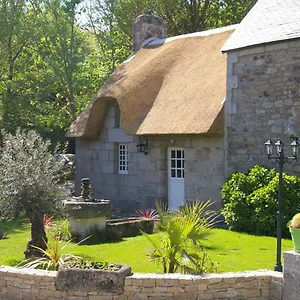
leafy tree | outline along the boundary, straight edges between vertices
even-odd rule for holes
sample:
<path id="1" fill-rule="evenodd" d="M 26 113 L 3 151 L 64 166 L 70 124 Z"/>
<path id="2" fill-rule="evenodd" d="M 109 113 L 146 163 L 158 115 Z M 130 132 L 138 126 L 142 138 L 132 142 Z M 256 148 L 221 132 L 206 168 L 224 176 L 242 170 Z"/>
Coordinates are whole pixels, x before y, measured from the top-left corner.
<path id="1" fill-rule="evenodd" d="M 211 232 L 210 230 L 216 218 L 216 214 L 212 211 L 206 209 L 211 205 L 209 201 L 205 203 L 196 202 L 190 205 L 185 204 L 178 212 L 171 211 L 167 211 L 159 204 L 157 204 L 157 209 L 159 216 L 159 236 L 160 240 L 158 243 L 148 234 L 144 234 L 155 248 L 149 255 L 150 259 L 163 267 L 163 273 L 173 273 L 180 270 L 186 273 L 207 273 L 215 270 L 215 266 L 206 253 L 199 255 L 203 247 L 201 243 Z"/>
<path id="2" fill-rule="evenodd" d="M 42 6 L 39 2 L 35 2 L 34 9 L 39 19 L 40 31 L 40 35 L 36 45 L 39 55 L 44 63 L 46 68 L 50 69 L 54 80 L 54 84 L 52 92 L 56 102 L 61 103 L 60 108 L 65 107 L 64 112 L 68 114 L 71 120 L 75 120 L 77 115 L 77 101 L 76 97 L 80 86 L 80 81 L 81 67 L 88 53 L 88 48 L 86 45 L 86 41 L 79 27 L 76 22 L 76 8 L 81 0 L 66 0 L 62 1 L 56 0 L 44 1 Z"/>
<path id="3" fill-rule="evenodd" d="M 47 240 L 43 224 L 44 213 L 49 215 L 57 210 L 63 195 L 61 188 L 57 185 L 59 172 L 62 165 L 55 162 L 51 154 L 48 150 L 50 144 L 49 141 L 43 141 L 40 135 L 33 131 L 24 132 L 18 129 L 15 135 L 3 131 L 0 161 L 0 217 L 4 219 L 13 218 L 23 212 L 29 218 L 31 225 L 31 239 L 28 243 L 25 253 L 26 258 L 33 256 L 41 256 L 41 252 L 31 246 L 33 246 L 45 249 Z"/>
<path id="4" fill-rule="evenodd" d="M 22 111 L 24 107 L 24 104 L 22 95 L 26 89 L 26 84 L 24 80 L 24 73 L 26 73 L 26 50 L 31 47 L 34 37 L 34 16 L 24 0 L 19 0 L 15 1 L 11 0 L 1 0 L 0 4 L 0 87 L 1 113 L 1 127 L 11 131 L 15 130 L 19 121 L 19 127 L 22 122 Z"/>

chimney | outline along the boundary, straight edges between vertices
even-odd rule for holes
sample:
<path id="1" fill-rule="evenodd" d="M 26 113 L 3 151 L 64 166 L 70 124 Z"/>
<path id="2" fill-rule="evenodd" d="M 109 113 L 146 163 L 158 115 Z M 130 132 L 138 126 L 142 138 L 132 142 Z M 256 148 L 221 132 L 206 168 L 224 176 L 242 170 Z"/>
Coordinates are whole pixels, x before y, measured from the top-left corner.
<path id="1" fill-rule="evenodd" d="M 165 23 L 163 19 L 160 17 L 149 15 L 139 15 L 134 22 L 133 27 L 133 52 L 135 52 L 139 50 L 140 49 L 143 42 L 152 37 L 162 38 L 166 38 L 167 36 L 167 28 Z"/>

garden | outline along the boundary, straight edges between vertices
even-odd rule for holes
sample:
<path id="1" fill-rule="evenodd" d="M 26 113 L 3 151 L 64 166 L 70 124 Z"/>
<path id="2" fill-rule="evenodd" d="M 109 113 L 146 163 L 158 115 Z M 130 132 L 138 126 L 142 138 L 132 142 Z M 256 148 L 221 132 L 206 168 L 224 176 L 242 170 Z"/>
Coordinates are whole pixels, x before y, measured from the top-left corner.
<path id="1" fill-rule="evenodd" d="M 139 232 L 139 235 L 131 237 L 121 237 L 116 240 L 89 244 L 85 243 L 89 238 L 75 242 L 69 231 L 69 223 L 65 216 L 61 201 L 66 195 L 60 184 L 64 175 L 63 166 L 55 161 L 49 150 L 49 142 L 45 141 L 33 131 L 25 132 L 18 130 L 15 135 L 4 133 L 2 153 L 0 160 L 0 216 L 0 265 L 57 270 L 61 268 L 94 269 L 113 269 L 122 264 L 130 265 L 133 272 L 154 273 L 172 273 L 197 274 L 217 272 L 231 272 L 274 268 L 276 243 L 274 236 L 276 232 L 276 187 L 278 175 L 275 170 L 266 169 L 260 166 L 254 166 L 247 174 L 237 173 L 232 175 L 224 185 L 222 191 L 224 206 L 222 213 L 230 230 L 216 228 L 220 216 L 210 209 L 211 201 L 203 203 L 197 202 L 191 205 L 185 205 L 176 212 L 171 212 L 161 203 L 157 203 L 157 211 L 137 211 L 137 217 L 149 221 L 154 221 L 154 233 Z M 284 175 L 285 201 L 283 220 L 287 223 L 297 211 L 297 201 L 300 196 L 300 181 L 297 177 Z M 284 225 L 283 232 L 282 251 L 289 250 L 293 248 L 288 232 Z"/>

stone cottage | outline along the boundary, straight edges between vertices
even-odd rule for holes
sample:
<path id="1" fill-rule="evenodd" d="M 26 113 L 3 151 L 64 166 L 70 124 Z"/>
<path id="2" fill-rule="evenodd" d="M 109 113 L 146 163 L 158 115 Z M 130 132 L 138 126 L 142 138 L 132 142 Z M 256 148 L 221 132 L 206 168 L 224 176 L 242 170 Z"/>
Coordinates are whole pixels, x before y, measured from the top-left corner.
<path id="1" fill-rule="evenodd" d="M 242 22 L 238 25 L 175 37 L 167 38 L 165 25 L 159 17 L 139 16 L 134 25 L 134 54 L 119 66 L 99 92 L 95 100 L 91 102 L 69 129 L 68 136 L 76 138 L 77 175 L 76 184 L 78 192 L 80 177 L 91 177 L 95 197 L 111 199 L 114 207 L 124 211 L 133 211 L 138 208 L 154 207 L 156 199 L 166 201 L 171 209 L 176 209 L 186 201 L 213 199 L 216 209 L 221 207 L 220 189 L 227 176 L 236 171 L 245 171 L 254 164 L 267 164 L 263 145 L 267 139 L 280 137 L 288 141 L 288 134 L 297 131 L 300 81 L 300 3 L 296 0 L 259 0 Z"/>

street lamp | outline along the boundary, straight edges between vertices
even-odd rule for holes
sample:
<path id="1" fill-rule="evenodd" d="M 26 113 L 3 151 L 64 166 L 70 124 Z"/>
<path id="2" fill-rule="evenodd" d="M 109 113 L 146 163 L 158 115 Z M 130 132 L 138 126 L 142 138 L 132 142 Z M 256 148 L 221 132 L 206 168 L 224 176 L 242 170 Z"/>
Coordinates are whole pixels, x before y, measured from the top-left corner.
<path id="1" fill-rule="evenodd" d="M 297 161 L 299 152 L 299 146 L 298 137 L 292 136 L 293 141 L 290 145 L 292 150 L 292 157 L 284 157 L 284 145 L 280 139 L 275 143 L 272 142 L 270 138 L 265 144 L 266 150 L 268 160 L 274 164 L 279 166 L 278 192 L 278 198 L 277 221 L 277 241 L 276 260 L 276 264 L 274 268 L 275 271 L 282 272 L 281 255 L 281 246 L 282 230 L 281 226 L 282 218 L 282 201 L 283 183 L 282 179 L 283 167 L 285 165 L 289 165 L 293 161 Z M 273 155 L 274 149 L 275 151 L 275 155 Z"/>

